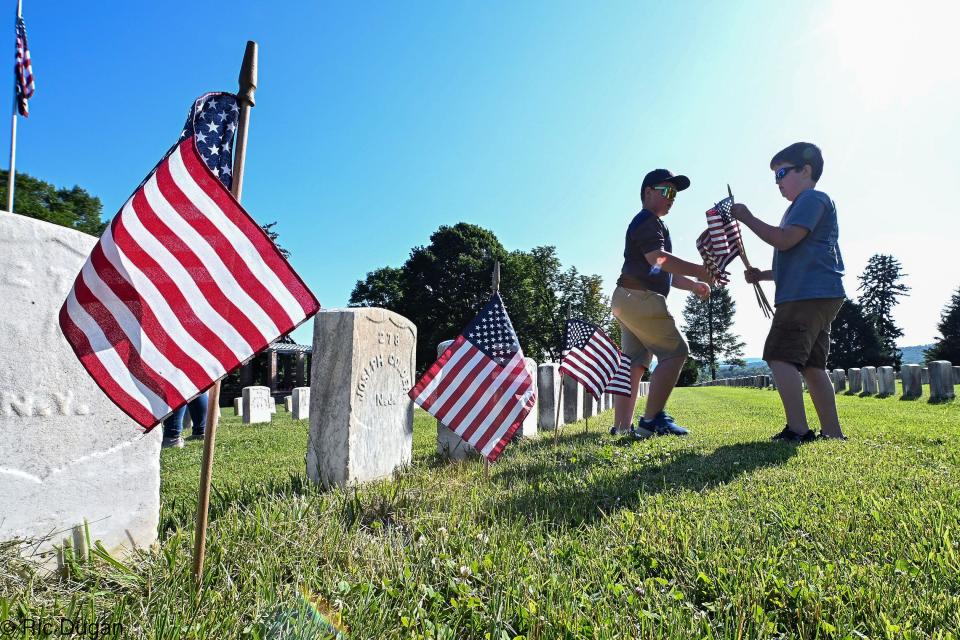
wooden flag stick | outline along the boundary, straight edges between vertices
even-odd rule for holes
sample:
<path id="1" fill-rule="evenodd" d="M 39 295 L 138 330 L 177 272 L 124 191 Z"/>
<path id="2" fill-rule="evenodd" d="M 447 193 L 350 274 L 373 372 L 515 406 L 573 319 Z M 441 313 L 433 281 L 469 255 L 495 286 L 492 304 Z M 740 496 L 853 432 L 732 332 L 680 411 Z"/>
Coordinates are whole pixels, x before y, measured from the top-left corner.
<path id="1" fill-rule="evenodd" d="M 772 308 L 769 303 L 762 288 L 759 283 L 754 283 L 755 296 L 766 318 L 770 318 L 772 314 Z M 737 241 L 738 247 L 740 251 L 740 256 L 746 268 L 751 271 L 752 267 L 746 253 L 742 235 L 739 235 Z M 732 201 L 733 199 L 732 189 L 728 183 L 728 194 Z"/>
<path id="2" fill-rule="evenodd" d="M 219 415 L 218 410 L 221 380 L 217 380 L 209 390 L 209 395 L 200 481 L 193 561 L 193 575 L 195 586 L 201 587 L 205 554 L 205 546 L 216 432 Z M 232 193 L 237 200 L 241 200 L 250 109 L 255 105 L 254 96 L 257 83 L 257 59 L 258 49 L 256 41 L 248 41 L 239 77 L 239 90 L 237 96 L 240 110 L 236 140 L 234 147 Z"/>
<path id="3" fill-rule="evenodd" d="M 556 415 L 554 445 L 558 444 L 560 427 L 560 414 L 562 406 L 563 394 L 563 387 L 564 375 L 561 371 L 559 380 L 560 388 L 557 401 L 557 410 Z M 567 308 L 566 320 L 564 326 L 564 335 L 561 347 L 561 353 L 560 364 L 562 367 L 563 357 L 563 350 L 566 346 L 567 328 L 568 323 L 571 317 L 572 312 L 571 305 L 568 303 Z"/>
<path id="4" fill-rule="evenodd" d="M 501 278 L 500 265 L 500 261 L 495 261 L 491 277 L 491 296 L 496 295 L 499 291 Z M 490 463 L 488 458 L 481 453 L 484 463 L 484 476 L 485 480 L 489 481 L 490 473 Z"/>

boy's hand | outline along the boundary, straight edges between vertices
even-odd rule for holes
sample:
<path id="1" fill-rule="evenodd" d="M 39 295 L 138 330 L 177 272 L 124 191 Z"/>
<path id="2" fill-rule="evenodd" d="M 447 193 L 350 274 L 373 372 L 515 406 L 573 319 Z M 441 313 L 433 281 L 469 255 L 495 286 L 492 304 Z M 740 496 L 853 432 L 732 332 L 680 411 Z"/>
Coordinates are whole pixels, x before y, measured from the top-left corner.
<path id="1" fill-rule="evenodd" d="M 735 203 L 731 208 L 731 215 L 739 221 L 745 221 L 753 218 L 753 215 L 747 206 L 741 203 Z"/>
<path id="2" fill-rule="evenodd" d="M 762 278 L 762 271 L 755 267 L 744 271 L 744 276 L 747 283 L 751 284 L 755 284 L 760 282 Z"/>
<path id="3" fill-rule="evenodd" d="M 713 283 L 713 275 L 708 268 L 704 265 L 700 265 L 698 273 L 695 274 L 696 279 L 704 283 Z"/>
<path id="4" fill-rule="evenodd" d="M 711 292 L 711 288 L 710 285 L 704 282 L 696 282 L 693 287 L 692 291 L 702 299 L 705 299 L 709 297 Z"/>

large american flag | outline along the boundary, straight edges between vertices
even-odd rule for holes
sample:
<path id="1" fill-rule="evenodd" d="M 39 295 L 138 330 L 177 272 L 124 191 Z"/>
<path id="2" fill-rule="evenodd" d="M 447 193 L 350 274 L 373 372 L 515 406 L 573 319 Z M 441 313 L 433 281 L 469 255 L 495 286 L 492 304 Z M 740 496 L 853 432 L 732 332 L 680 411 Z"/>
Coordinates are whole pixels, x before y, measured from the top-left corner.
<path id="1" fill-rule="evenodd" d="M 742 245 L 740 228 L 738 222 L 730 213 L 733 202 L 733 197 L 727 197 L 706 212 L 708 228 L 697 239 L 697 248 L 704 262 L 719 284 L 725 284 L 729 282 L 729 274 L 726 270 L 728 265 L 740 254 Z"/>
<path id="2" fill-rule="evenodd" d="M 631 359 L 624 354 L 621 354 L 620 365 L 605 389 L 605 392 L 628 397 L 631 395 Z"/>
<path id="3" fill-rule="evenodd" d="M 18 16 L 16 23 L 15 84 L 17 106 L 19 114 L 25 117 L 29 117 L 28 102 L 35 92 L 35 86 L 30 53 L 27 42 L 26 28 L 22 17 Z"/>
<path id="4" fill-rule="evenodd" d="M 565 345 L 559 369 L 560 373 L 572 377 L 584 386 L 595 398 L 599 398 L 608 388 L 611 382 L 620 371 L 624 357 L 620 350 L 601 328 L 591 323 L 578 319 L 567 320 Z M 629 368 L 628 368 L 627 387 L 629 396 Z"/>
<path id="5" fill-rule="evenodd" d="M 148 432 L 165 416 L 318 311 L 320 304 L 266 235 L 227 189 L 232 141 L 238 113 L 235 95 L 212 92 L 195 101 L 180 141 L 172 147 L 116 215 L 90 255 L 60 311 L 60 327 L 81 362 L 101 388 L 124 411 Z"/>
<path id="6" fill-rule="evenodd" d="M 453 431 L 491 462 L 495 461 L 536 402 L 536 384 L 524 364 L 524 357 L 510 320 L 499 294 L 494 294 L 487 304 L 409 392 L 409 396 L 420 406 Z"/>

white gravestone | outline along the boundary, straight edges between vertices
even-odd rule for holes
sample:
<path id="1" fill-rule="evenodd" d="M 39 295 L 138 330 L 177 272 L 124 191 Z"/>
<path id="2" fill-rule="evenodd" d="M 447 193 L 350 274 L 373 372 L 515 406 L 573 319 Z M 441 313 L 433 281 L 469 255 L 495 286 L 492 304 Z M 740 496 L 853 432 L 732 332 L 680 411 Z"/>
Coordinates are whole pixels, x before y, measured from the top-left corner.
<path id="1" fill-rule="evenodd" d="M 594 417 L 598 413 L 596 400 L 593 395 L 585 387 L 582 396 L 582 413 L 584 418 Z"/>
<path id="2" fill-rule="evenodd" d="M 269 406 L 271 415 L 276 414 L 276 411 L 277 412 L 275 399 L 271 396 L 269 396 Z"/>
<path id="3" fill-rule="evenodd" d="M 250 386 L 242 389 L 242 418 L 244 424 L 253 424 L 270 422 L 271 418 L 270 405 L 270 389 L 265 386 Z"/>
<path id="4" fill-rule="evenodd" d="M 949 400 L 955 397 L 953 385 L 953 375 L 951 363 L 949 361 L 941 360 L 928 363 L 930 382 L 930 400 L 936 402 Z"/>
<path id="5" fill-rule="evenodd" d="M 877 394 L 877 383 L 876 368 L 872 366 L 861 367 L 861 369 L 863 390 L 862 395 L 869 396 L 873 396 Z"/>
<path id="6" fill-rule="evenodd" d="M 862 390 L 862 383 L 861 368 L 850 368 L 848 371 L 849 389 L 849 393 L 854 394 L 859 394 Z"/>
<path id="7" fill-rule="evenodd" d="M 537 373 L 539 426 L 539 430 L 552 430 L 556 428 L 557 414 L 557 406 L 560 390 L 558 364 L 554 363 L 546 363 L 539 365 Z M 563 415 L 561 411 L 559 418 L 561 426 L 563 423 Z"/>
<path id="8" fill-rule="evenodd" d="M 927 367 L 921 367 L 921 385 L 929 385 L 930 381 L 929 368 Z"/>
<path id="9" fill-rule="evenodd" d="M 451 460 L 462 460 L 475 453 L 473 447 L 463 440 L 454 432 L 437 420 L 437 452 L 442 456 Z M 448 340 L 440 343 L 437 348 L 437 358 L 439 358 L 454 341 Z"/>
<path id="10" fill-rule="evenodd" d="M 564 424 L 570 424 L 578 421 L 583 418 L 583 386 L 572 377 L 563 375 L 563 406 Z"/>
<path id="11" fill-rule="evenodd" d="M 285 396 L 284 398 L 284 402 L 285 408 L 288 413 L 292 413 L 292 396 Z"/>
<path id="12" fill-rule="evenodd" d="M 921 374 L 921 369 L 920 365 L 914 364 L 904 364 L 901 369 L 901 376 L 903 388 L 903 398 L 914 399 L 921 397 L 922 393 Z"/>
<path id="13" fill-rule="evenodd" d="M 535 437 L 538 432 L 539 413 L 538 404 L 535 400 L 533 406 L 526 416 L 517 432 L 518 436 L 529 438 Z M 538 368 L 536 361 L 531 358 L 524 358 L 525 368 L 532 378 L 535 392 L 537 390 Z"/>
<path id="14" fill-rule="evenodd" d="M 846 376 L 846 372 L 842 369 L 834 369 L 833 373 L 835 377 L 834 382 L 835 393 L 841 393 L 846 390 L 846 386 L 847 381 Z"/>
<path id="15" fill-rule="evenodd" d="M 243 401 L 242 397 L 236 397 L 234 400 L 234 407 L 235 415 L 239 417 L 243 415 Z"/>
<path id="16" fill-rule="evenodd" d="M 895 377 L 895 373 L 892 366 L 882 366 L 878 368 L 878 381 L 879 395 L 884 396 L 893 396 L 896 390 Z"/>
<path id="17" fill-rule="evenodd" d="M 97 239 L 67 228 L 0 211 L 0 441 L 0 542 L 14 539 L 39 541 L 38 547 L 23 545 L 22 552 L 52 568 L 55 561 L 54 545 L 60 545 L 87 521 L 91 540 L 99 540 L 110 553 L 123 556 L 134 547 L 147 547 L 156 542 L 160 502 L 159 460 L 162 425 L 146 434 L 108 399 L 80 363 L 59 328 L 58 312 Z"/>
<path id="18" fill-rule="evenodd" d="M 960 385 L 960 366 L 952 366 L 953 374 L 953 385 Z"/>
<path id="19" fill-rule="evenodd" d="M 352 484 L 391 476 L 396 469 L 411 462 L 414 404 L 407 394 L 414 384 L 417 330 L 414 324 L 399 314 L 380 308 L 353 308 L 322 311 L 315 317 L 310 399 L 310 427 L 306 458 L 307 474 L 313 482 L 326 486 Z"/>
<path id="20" fill-rule="evenodd" d="M 309 419 L 310 397 L 310 387 L 297 387 L 292 390 L 293 395 L 289 397 L 290 401 L 291 411 L 294 420 L 300 420 Z"/>

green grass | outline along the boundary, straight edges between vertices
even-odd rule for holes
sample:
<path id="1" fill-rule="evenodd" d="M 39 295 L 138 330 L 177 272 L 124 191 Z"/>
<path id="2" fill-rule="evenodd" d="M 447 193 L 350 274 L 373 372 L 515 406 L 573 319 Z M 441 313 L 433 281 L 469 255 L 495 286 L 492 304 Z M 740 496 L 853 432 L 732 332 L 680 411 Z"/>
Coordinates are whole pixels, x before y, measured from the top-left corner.
<path id="1" fill-rule="evenodd" d="M 435 422 L 419 410 L 415 418 L 414 463 L 390 481 L 325 493 L 306 480 L 304 462 L 307 427 L 281 411 L 271 425 L 245 426 L 225 415 L 218 435 L 204 591 L 191 588 L 191 555 L 201 443 L 162 452 L 161 543 L 157 551 L 118 566 L 101 559 L 75 566 L 70 577 L 53 580 L 28 579 L 18 590 L 0 590 L 0 617 L 34 615 L 107 616 L 123 627 L 122 637 L 159 638 L 314 637 L 273 634 L 278 617 L 295 610 L 296 590 L 304 586 L 340 613 L 353 638 L 780 638 L 956 638 L 960 617 L 960 405 L 839 396 L 837 400 L 849 442 L 819 442 L 798 446 L 767 441 L 783 424 L 776 392 L 746 389 L 678 389 L 669 407 L 679 422 L 693 429 L 691 437 L 629 442 L 609 438 L 610 412 L 592 420 L 586 435 L 581 424 L 566 427 L 557 447 L 550 436 L 511 445 L 487 477 L 478 461 L 448 464 L 434 456 Z"/>

